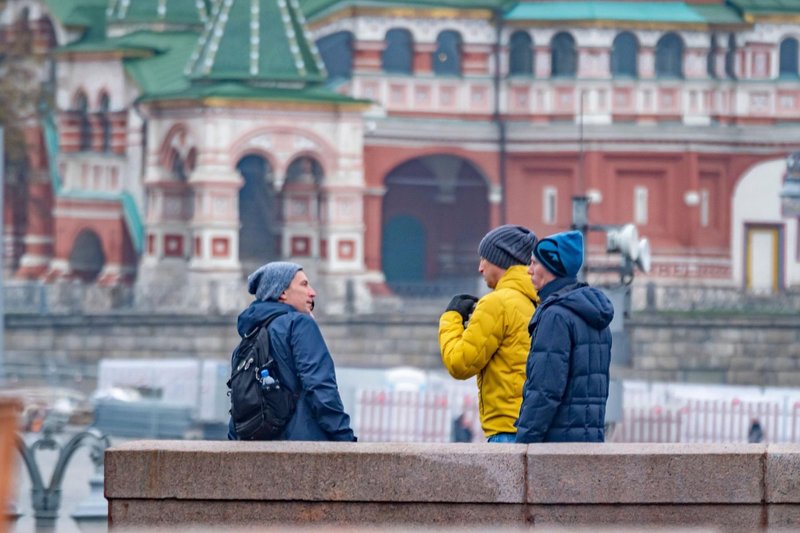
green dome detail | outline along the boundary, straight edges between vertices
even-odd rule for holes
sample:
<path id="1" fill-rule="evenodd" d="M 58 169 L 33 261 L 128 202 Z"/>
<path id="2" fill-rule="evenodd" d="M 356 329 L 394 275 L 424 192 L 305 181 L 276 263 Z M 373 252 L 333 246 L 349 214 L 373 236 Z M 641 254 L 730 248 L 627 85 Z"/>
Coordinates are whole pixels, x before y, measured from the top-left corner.
<path id="1" fill-rule="evenodd" d="M 297 0 L 219 0 L 191 58 L 184 73 L 193 80 L 217 81 L 221 80 L 253 82 L 263 84 L 302 84 L 321 82 L 325 80 L 325 70 L 320 56 L 306 26 L 306 20 Z"/>

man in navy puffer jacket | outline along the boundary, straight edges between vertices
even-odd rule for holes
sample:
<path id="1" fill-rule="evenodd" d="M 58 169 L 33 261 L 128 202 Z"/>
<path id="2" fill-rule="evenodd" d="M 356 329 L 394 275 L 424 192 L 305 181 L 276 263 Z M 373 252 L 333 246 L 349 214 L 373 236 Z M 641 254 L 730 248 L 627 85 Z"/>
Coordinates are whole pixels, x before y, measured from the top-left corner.
<path id="1" fill-rule="evenodd" d="M 576 276 L 583 262 L 583 235 L 576 230 L 550 236 L 539 241 L 534 248 L 532 261 L 528 271 L 541 300 L 528 328 L 532 338 L 526 369 L 526 378 L 519 417 L 516 423 L 518 443 L 553 442 L 604 442 L 605 411 L 608 389 L 612 339 L 609 326 L 614 314 L 613 305 L 602 292 L 578 281 Z"/>
<path id="2" fill-rule="evenodd" d="M 255 301 L 238 316 L 237 330 L 242 337 L 273 315 L 278 315 L 270 324 L 268 328 L 271 355 L 275 358 L 282 383 L 299 395 L 295 411 L 279 440 L 332 441 L 355 441 L 356 437 L 350 427 L 350 419 L 343 406 L 336 382 L 334 363 L 318 326 L 311 314 L 316 294 L 301 266 L 290 262 L 271 262 L 259 268 L 248 277 L 248 291 L 255 296 Z M 229 425 L 228 439 L 238 440 L 231 421 Z"/>

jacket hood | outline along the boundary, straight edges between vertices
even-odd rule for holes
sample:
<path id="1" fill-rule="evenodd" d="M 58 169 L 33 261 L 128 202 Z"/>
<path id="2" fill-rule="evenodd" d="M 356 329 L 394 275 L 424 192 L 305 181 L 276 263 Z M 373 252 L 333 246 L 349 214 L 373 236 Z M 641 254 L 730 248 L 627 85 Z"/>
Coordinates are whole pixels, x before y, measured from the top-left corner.
<path id="1" fill-rule="evenodd" d="M 506 270 L 505 274 L 501 277 L 496 286 L 495 290 L 503 288 L 510 288 L 518 291 L 522 293 L 535 303 L 539 303 L 539 297 L 536 290 L 533 285 L 531 278 L 527 271 L 528 266 L 522 265 L 513 265 Z"/>
<path id="2" fill-rule="evenodd" d="M 611 322 L 614 317 L 614 306 L 602 291 L 584 284 L 579 284 L 575 289 L 561 294 L 556 293 L 552 299 L 548 299 L 545 304 L 557 301 L 559 305 L 570 310 L 583 319 L 588 324 L 595 329 L 605 329 Z"/>
<path id="3" fill-rule="evenodd" d="M 272 301 L 254 301 L 251 305 L 241 312 L 237 320 L 237 330 L 240 336 L 242 337 L 269 318 L 274 315 L 279 315 L 294 311 L 294 308 L 284 303 Z"/>

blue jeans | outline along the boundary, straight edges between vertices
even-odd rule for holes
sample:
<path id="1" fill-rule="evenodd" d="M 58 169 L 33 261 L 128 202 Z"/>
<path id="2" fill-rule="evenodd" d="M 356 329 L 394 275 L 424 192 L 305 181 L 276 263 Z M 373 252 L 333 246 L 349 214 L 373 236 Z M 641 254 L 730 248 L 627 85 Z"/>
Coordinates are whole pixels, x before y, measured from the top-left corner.
<path id="1" fill-rule="evenodd" d="M 516 439 L 516 433 L 498 433 L 488 438 L 487 442 L 492 443 L 515 443 Z"/>

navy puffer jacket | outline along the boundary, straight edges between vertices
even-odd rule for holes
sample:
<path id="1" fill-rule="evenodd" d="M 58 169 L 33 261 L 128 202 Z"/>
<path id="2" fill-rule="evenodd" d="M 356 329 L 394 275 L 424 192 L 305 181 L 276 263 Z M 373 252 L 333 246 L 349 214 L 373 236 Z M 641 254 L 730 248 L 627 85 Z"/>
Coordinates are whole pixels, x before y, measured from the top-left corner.
<path id="1" fill-rule="evenodd" d="M 280 381 L 292 391 L 299 394 L 296 410 L 280 440 L 326 441 L 356 441 L 350 425 L 350 417 L 345 413 L 336 382 L 334 363 L 316 322 L 310 315 L 299 312 L 287 304 L 271 301 L 255 301 L 238 316 L 237 330 L 241 336 L 251 331 L 272 315 L 279 314 L 269 326 L 270 353 L 277 362 Z M 229 423 L 229 439 L 236 437 Z"/>
<path id="2" fill-rule="evenodd" d="M 532 341 L 531 348 L 526 367 L 526 380 L 523 391 L 523 400 L 517 424 L 517 442 L 527 443 L 542 442 L 604 442 L 605 409 L 608 392 L 612 337 L 608 327 L 614 315 L 613 305 L 601 291 L 571 278 L 557 278 L 543 287 L 539 294 L 542 300 L 529 325 Z"/>

